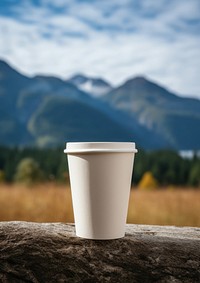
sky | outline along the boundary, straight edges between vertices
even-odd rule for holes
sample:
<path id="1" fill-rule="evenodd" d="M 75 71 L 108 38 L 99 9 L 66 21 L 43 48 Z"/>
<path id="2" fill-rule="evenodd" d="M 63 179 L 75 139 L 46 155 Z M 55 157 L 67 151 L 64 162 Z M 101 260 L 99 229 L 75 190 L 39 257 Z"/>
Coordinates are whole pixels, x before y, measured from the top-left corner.
<path id="1" fill-rule="evenodd" d="M 128 79 L 140 75 L 144 76 L 180 95 L 200 98 L 200 0 L 67 0 L 0 0 L 0 59 L 5 60 L 22 73 L 31 76 L 38 74 L 54 75 L 66 79 L 75 74 L 80 73 L 94 77 L 101 77 L 107 80 L 114 86 L 120 85 Z"/>

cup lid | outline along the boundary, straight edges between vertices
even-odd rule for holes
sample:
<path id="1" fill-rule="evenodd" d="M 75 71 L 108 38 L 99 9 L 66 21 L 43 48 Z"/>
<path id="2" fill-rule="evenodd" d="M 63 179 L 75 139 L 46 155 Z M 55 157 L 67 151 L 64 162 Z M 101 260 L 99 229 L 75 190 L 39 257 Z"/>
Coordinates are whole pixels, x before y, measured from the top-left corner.
<path id="1" fill-rule="evenodd" d="M 135 147 L 135 143 L 133 142 L 68 142 L 70 143 L 66 143 L 66 149 L 63 151 L 66 153 L 78 153 L 97 152 L 131 152 L 136 153 L 137 151 L 137 149 Z"/>

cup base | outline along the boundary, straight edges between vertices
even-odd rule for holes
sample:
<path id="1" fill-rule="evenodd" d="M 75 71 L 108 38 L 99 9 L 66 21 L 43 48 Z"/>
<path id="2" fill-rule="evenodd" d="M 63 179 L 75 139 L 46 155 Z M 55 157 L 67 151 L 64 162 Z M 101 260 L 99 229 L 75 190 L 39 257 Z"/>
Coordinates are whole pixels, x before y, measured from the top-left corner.
<path id="1" fill-rule="evenodd" d="M 104 237 L 100 237 L 96 236 L 98 237 L 90 236 L 85 236 L 77 234 L 76 235 L 76 236 L 83 239 L 96 240 L 111 240 L 120 239 L 126 236 L 125 235 L 125 234 L 117 236 L 112 236 L 108 237 L 110 236 Z"/>

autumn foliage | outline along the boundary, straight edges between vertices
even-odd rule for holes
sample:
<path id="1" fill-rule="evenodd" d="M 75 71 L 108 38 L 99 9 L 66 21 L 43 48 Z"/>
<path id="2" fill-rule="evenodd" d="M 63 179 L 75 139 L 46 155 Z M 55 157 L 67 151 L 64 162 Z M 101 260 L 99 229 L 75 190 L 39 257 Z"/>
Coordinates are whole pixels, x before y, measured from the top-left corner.
<path id="1" fill-rule="evenodd" d="M 146 171 L 139 183 L 138 186 L 139 189 L 150 190 L 158 188 L 158 182 L 155 178 L 152 173 L 148 171 L 147 173 Z"/>

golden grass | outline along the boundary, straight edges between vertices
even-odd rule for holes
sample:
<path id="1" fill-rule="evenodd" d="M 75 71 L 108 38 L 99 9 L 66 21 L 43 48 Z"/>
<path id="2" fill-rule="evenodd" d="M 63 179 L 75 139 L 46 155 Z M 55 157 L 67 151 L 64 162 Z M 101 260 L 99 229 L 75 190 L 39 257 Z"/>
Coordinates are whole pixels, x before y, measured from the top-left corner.
<path id="1" fill-rule="evenodd" d="M 130 223 L 146 224 L 165 225 L 190 226 L 200 227 L 200 190 L 188 189 L 176 189 L 174 190 L 165 190 L 147 191 L 143 191 L 135 190 L 131 192 L 129 206 L 128 217 L 127 222 Z"/>
<path id="2" fill-rule="evenodd" d="M 60 185 L 56 186 L 55 184 L 41 184 L 33 188 L 29 188 L 18 185 L 6 186 L 8 185 L 0 185 L 0 221 L 22 220 L 25 221 L 48 222 L 74 222 L 73 215 L 72 205 L 71 200 L 71 192 L 69 187 Z"/>
<path id="3" fill-rule="evenodd" d="M 28 188 L 17 185 L 10 185 L 0 184 L 0 221 L 6 221 L 17 220 L 43 222 L 74 222 L 71 198 L 71 193 L 70 188 L 65 185 L 47 184 L 41 184 L 34 188 Z M 128 215 L 127 223 L 151 224 L 164 225 L 190 226 L 200 227 L 200 190 L 192 190 L 177 189 L 173 190 L 163 190 L 149 191 L 131 190 Z"/>

